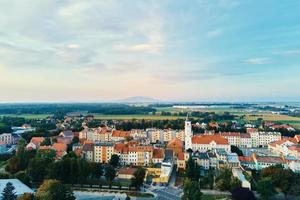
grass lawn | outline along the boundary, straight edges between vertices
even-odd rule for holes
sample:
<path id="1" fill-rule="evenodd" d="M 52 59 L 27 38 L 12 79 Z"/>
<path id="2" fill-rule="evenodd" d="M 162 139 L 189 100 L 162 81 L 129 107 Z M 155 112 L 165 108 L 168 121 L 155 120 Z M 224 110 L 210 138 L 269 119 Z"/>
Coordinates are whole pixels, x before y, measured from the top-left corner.
<path id="1" fill-rule="evenodd" d="M 109 119 L 122 120 L 137 119 L 154 120 L 166 120 L 164 119 L 174 120 L 180 118 L 184 119 L 186 117 L 182 116 L 169 116 L 151 115 L 108 115 L 94 114 L 94 119 L 108 120 Z"/>
<path id="2" fill-rule="evenodd" d="M 44 119 L 52 115 L 46 114 L 19 114 L 21 115 L 15 114 L 1 114 L 0 116 L 3 117 L 1 116 L 14 117 L 18 117 L 28 119 Z"/>

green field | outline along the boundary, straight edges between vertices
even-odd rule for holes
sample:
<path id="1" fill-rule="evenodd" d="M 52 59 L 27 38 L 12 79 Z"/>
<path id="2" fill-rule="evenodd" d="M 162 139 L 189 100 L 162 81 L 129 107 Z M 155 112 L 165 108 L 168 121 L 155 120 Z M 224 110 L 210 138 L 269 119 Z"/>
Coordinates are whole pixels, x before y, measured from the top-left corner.
<path id="1" fill-rule="evenodd" d="M 166 120 L 164 119 L 174 120 L 179 118 L 183 119 L 186 117 L 182 116 L 169 116 L 151 115 L 108 115 L 94 114 L 94 119 L 107 120 L 111 119 L 118 120 L 122 120 L 137 119 L 154 120 Z"/>
<path id="2" fill-rule="evenodd" d="M 0 114 L 0 117 L 4 116 L 11 117 L 18 117 L 28 119 L 44 119 L 52 115 L 46 114 L 19 114 L 21 115 L 13 114 Z"/>

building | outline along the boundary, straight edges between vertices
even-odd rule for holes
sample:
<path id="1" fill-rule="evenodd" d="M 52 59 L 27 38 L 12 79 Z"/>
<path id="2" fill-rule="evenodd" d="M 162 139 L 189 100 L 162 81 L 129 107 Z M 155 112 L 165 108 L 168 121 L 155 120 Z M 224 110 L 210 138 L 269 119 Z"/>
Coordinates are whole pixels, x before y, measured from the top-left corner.
<path id="1" fill-rule="evenodd" d="M 276 141 L 281 140 L 281 133 L 279 132 L 251 132 L 250 134 L 252 141 L 252 146 L 254 147 L 258 147 L 262 146 L 265 147 L 270 143 Z"/>
<path id="2" fill-rule="evenodd" d="M 239 148 L 241 141 L 240 133 L 236 132 L 222 132 L 217 134 L 227 139 L 229 144 L 231 145 L 238 146 Z"/>
<path id="3" fill-rule="evenodd" d="M 104 163 L 109 163 L 110 160 L 112 155 L 114 154 L 114 144 L 110 142 L 99 142 L 94 144 L 94 160 L 95 162 Z"/>
<path id="4" fill-rule="evenodd" d="M 175 138 L 170 141 L 168 143 L 166 147 L 167 150 L 174 150 L 172 151 L 176 154 L 180 152 L 182 152 L 183 148 L 183 142 L 179 139 Z"/>
<path id="5" fill-rule="evenodd" d="M 114 154 L 118 155 L 119 157 L 119 162 L 122 166 L 123 165 L 129 164 L 129 158 L 128 160 L 129 154 L 129 149 L 128 144 L 118 143 L 114 145 Z"/>
<path id="6" fill-rule="evenodd" d="M 192 130 L 192 126 L 191 121 L 188 121 L 188 117 L 187 116 L 185 123 L 185 150 L 192 149 L 193 149 L 192 140 L 193 135 Z"/>
<path id="7" fill-rule="evenodd" d="M 222 149 L 226 151 L 226 152 L 230 152 L 230 145 L 228 142 L 228 140 L 223 137 L 219 135 L 196 135 L 191 138 L 192 145 L 191 148 L 195 153 L 195 151 L 204 152 L 211 150 L 215 150 Z"/>
<path id="8" fill-rule="evenodd" d="M 151 162 L 152 164 L 153 151 L 153 147 L 151 146 L 129 146 L 128 151 L 128 163 L 137 166 L 148 166 Z"/>
<path id="9" fill-rule="evenodd" d="M 134 176 L 134 175 L 137 170 L 137 168 L 121 168 L 118 172 L 118 178 L 121 179 L 130 180 L 135 177 Z"/>
<path id="10" fill-rule="evenodd" d="M 44 137 L 32 137 L 30 142 L 27 144 L 26 149 L 28 150 L 33 149 L 37 149 L 39 148 L 41 144 L 45 139 Z"/>
<path id="11" fill-rule="evenodd" d="M 107 142 L 111 141 L 111 132 L 106 128 L 108 127 L 100 127 L 96 129 L 94 129 L 93 134 L 93 141 L 96 142 Z"/>
<path id="12" fill-rule="evenodd" d="M 254 161 L 256 166 L 256 170 L 259 170 L 267 167 L 276 165 L 280 164 L 284 166 L 286 169 L 286 163 L 283 158 L 279 157 L 267 156 L 256 156 L 254 153 L 253 158 Z"/>
<path id="13" fill-rule="evenodd" d="M 252 141 L 251 137 L 249 133 L 246 133 L 242 134 L 241 132 L 240 137 L 240 143 L 239 147 L 244 148 L 252 148 Z"/>
<path id="14" fill-rule="evenodd" d="M 154 164 L 158 163 L 162 163 L 162 162 L 164 159 L 164 149 L 160 148 L 154 148 L 153 151 L 152 163 Z"/>
<path id="15" fill-rule="evenodd" d="M 238 168 L 240 167 L 240 163 L 238 157 L 239 156 L 235 153 L 228 153 L 227 156 L 227 166 L 231 168 Z"/>
<path id="16" fill-rule="evenodd" d="M 239 156 L 238 158 L 240 162 L 240 165 L 245 168 L 254 169 L 256 169 L 256 162 L 255 164 L 254 160 L 252 156 Z"/>
<path id="17" fill-rule="evenodd" d="M 82 157 L 86 160 L 92 162 L 94 161 L 94 143 L 91 141 L 85 141 L 82 147 Z"/>
<path id="18" fill-rule="evenodd" d="M 186 166 L 186 161 L 188 161 L 190 154 L 187 152 L 179 152 L 177 155 L 177 161 L 176 159 L 177 166 L 177 170 L 185 170 Z"/>
<path id="19" fill-rule="evenodd" d="M 113 130 L 111 134 L 111 141 L 120 142 L 118 141 L 123 141 L 127 138 L 131 137 L 131 135 L 130 131 L 123 131 L 117 130 Z"/>
<path id="20" fill-rule="evenodd" d="M 202 152 L 198 153 L 199 152 L 193 154 L 193 159 L 196 160 L 197 164 L 202 168 L 206 170 L 208 170 L 210 167 L 210 161 L 207 153 L 206 152 Z"/>
<path id="21" fill-rule="evenodd" d="M 2 133 L 0 136 L 0 142 L 2 142 L 8 145 L 12 144 L 13 142 L 13 138 L 11 133 Z"/>

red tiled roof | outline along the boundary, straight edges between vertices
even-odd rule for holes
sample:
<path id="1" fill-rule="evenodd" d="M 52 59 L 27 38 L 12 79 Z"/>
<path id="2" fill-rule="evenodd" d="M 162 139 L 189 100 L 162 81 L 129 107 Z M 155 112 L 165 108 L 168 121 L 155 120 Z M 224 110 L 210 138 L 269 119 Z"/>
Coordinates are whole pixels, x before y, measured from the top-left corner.
<path id="1" fill-rule="evenodd" d="M 153 147 L 151 146 L 129 146 L 129 151 L 132 152 L 151 152 L 153 151 Z"/>
<path id="2" fill-rule="evenodd" d="M 185 160 L 185 158 L 183 157 L 185 157 L 183 152 L 178 152 L 178 155 L 177 156 L 178 160 Z"/>
<path id="3" fill-rule="evenodd" d="M 154 149 L 153 152 L 153 158 L 157 158 L 160 159 L 164 158 L 164 149 L 158 148 L 156 149 Z"/>
<path id="4" fill-rule="evenodd" d="M 267 157 L 256 157 L 256 158 L 258 162 L 271 163 L 284 163 L 283 159 L 279 157 L 273 157 L 269 156 Z"/>
<path id="5" fill-rule="evenodd" d="M 167 147 L 168 148 L 182 148 L 183 146 L 183 141 L 179 140 L 181 139 L 176 138 L 172 139 L 172 140 L 168 142 Z"/>
<path id="6" fill-rule="evenodd" d="M 243 133 L 239 135 L 241 136 L 239 137 L 244 138 L 251 138 L 250 134 L 248 133 Z"/>
<path id="7" fill-rule="evenodd" d="M 214 141 L 216 144 L 221 145 L 227 145 L 229 144 L 227 139 L 225 139 L 225 138 L 218 135 L 197 135 L 192 137 L 192 143 L 195 144 L 209 144 Z"/>
<path id="8" fill-rule="evenodd" d="M 137 168 L 122 168 L 119 170 L 119 174 L 134 175 L 134 174 L 137 170 Z"/>
<path id="9" fill-rule="evenodd" d="M 219 132 L 221 133 L 216 133 L 222 136 L 228 136 L 235 137 L 239 137 L 240 135 L 240 133 L 236 132 Z"/>
<path id="10" fill-rule="evenodd" d="M 32 137 L 30 142 L 35 143 L 33 144 L 38 144 L 42 143 L 45 139 L 44 137 Z"/>
<path id="11" fill-rule="evenodd" d="M 128 131 L 113 130 L 112 133 L 112 137 L 121 137 L 125 138 L 130 136 L 130 132 Z"/>
<path id="12" fill-rule="evenodd" d="M 53 149 L 57 151 L 66 151 L 67 149 L 67 145 L 63 143 L 54 143 L 52 146 Z"/>
<path id="13" fill-rule="evenodd" d="M 250 156 L 240 156 L 238 157 L 240 162 L 254 162 L 253 158 Z"/>
<path id="14" fill-rule="evenodd" d="M 114 148 L 116 152 L 123 153 L 128 153 L 128 145 L 122 143 L 118 143 L 114 145 Z"/>

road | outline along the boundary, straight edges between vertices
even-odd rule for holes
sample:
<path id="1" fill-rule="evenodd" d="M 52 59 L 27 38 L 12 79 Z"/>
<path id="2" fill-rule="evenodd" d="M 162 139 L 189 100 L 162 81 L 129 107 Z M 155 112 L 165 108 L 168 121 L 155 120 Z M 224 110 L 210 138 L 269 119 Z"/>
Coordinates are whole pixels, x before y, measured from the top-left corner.
<path id="1" fill-rule="evenodd" d="M 172 187 L 165 187 L 167 188 L 159 189 L 155 189 L 151 191 L 157 195 L 156 200 L 178 200 L 182 199 L 180 198 L 182 191 L 183 190 L 178 190 Z"/>

